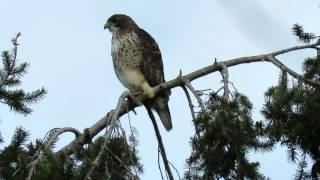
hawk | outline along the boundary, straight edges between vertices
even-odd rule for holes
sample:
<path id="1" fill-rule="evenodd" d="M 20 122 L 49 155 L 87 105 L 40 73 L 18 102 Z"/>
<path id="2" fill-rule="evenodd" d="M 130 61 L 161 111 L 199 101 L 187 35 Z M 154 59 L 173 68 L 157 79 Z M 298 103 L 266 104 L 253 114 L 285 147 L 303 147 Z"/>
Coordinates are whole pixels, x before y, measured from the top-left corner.
<path id="1" fill-rule="evenodd" d="M 151 111 L 150 109 L 155 110 L 159 116 L 163 124 L 167 131 L 172 130 L 172 125 L 170 111 L 168 105 L 170 90 L 164 91 L 157 95 L 156 96 L 152 87 L 164 82 L 165 82 L 161 53 L 157 44 L 153 37 L 137 25 L 129 16 L 121 14 L 115 14 L 110 17 L 105 24 L 104 29 L 108 29 L 112 34 L 112 49 L 111 51 L 114 68 L 116 75 L 120 81 L 130 92 L 133 96 L 142 95 L 148 98 L 143 103 L 146 108 Z"/>

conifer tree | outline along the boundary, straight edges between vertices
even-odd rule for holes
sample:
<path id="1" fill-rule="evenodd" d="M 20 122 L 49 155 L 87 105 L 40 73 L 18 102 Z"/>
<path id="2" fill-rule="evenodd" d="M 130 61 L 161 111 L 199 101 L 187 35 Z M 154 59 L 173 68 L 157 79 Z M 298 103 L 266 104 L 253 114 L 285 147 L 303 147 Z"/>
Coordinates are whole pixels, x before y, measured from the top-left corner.
<path id="1" fill-rule="evenodd" d="M 81 148 L 73 155 L 66 157 L 61 156 L 61 157 L 55 155 L 52 150 L 53 146 L 37 156 L 43 155 L 41 162 L 36 165 L 36 169 L 30 179 L 35 180 L 41 180 L 45 179 L 56 180 L 83 180 L 87 175 L 88 170 L 93 166 L 97 166 L 90 176 L 91 179 L 111 179 L 115 180 L 138 179 L 143 170 L 142 166 L 139 161 L 135 148 L 136 142 L 133 144 L 133 139 L 128 143 L 126 139 L 123 135 L 111 137 L 111 139 L 107 144 L 107 148 L 102 153 L 100 161 L 96 164 L 95 159 L 101 151 L 101 147 L 104 142 L 102 137 L 89 144 L 86 148 Z M 36 158 L 37 151 L 43 147 L 45 140 L 38 140 L 34 143 L 28 142 L 30 133 L 21 127 L 18 127 L 15 132 L 10 144 L 0 151 L 0 179 L 5 179 L 20 180 L 27 179 L 30 175 L 30 166 L 32 165 L 32 161 Z"/>
<path id="2" fill-rule="evenodd" d="M 192 148 L 192 153 L 187 162 L 189 169 L 185 174 L 185 178 L 190 180 L 197 179 L 246 179 L 267 179 L 258 170 L 259 166 L 259 162 L 250 162 L 248 159 L 248 153 L 252 150 L 263 150 L 261 151 L 271 150 L 273 143 L 271 142 L 262 142 L 260 139 L 264 137 L 264 126 L 262 122 L 253 122 L 251 115 L 252 104 L 247 97 L 235 92 L 233 100 L 227 101 L 222 97 L 216 94 L 210 94 L 206 106 L 207 112 L 200 112 L 196 118 L 195 125 L 198 130 L 198 134 L 193 137 L 191 142 Z"/>
<path id="3" fill-rule="evenodd" d="M 279 82 L 277 86 L 269 88 L 265 94 L 266 101 L 262 112 L 267 121 L 268 126 L 268 130 L 267 132 L 269 137 L 287 147 L 288 151 L 288 156 L 291 161 L 297 163 L 298 167 L 296 175 L 296 179 L 311 179 L 318 179 L 320 171 L 320 118 L 320 88 L 316 86 L 310 86 L 302 81 L 288 80 L 288 75 L 285 73 L 280 73 Z M 313 79 L 311 80 L 320 81 L 320 60 L 319 49 L 317 49 L 317 55 L 306 59 L 303 64 L 304 78 Z M 305 33 L 301 25 L 295 24 L 293 28 L 293 31 L 300 41 L 306 43 L 316 40 L 317 37 L 312 33 Z M 310 157 L 313 162 L 311 170 L 306 170 L 307 165 L 306 156 Z"/>
<path id="4" fill-rule="evenodd" d="M 65 157 L 55 155 L 53 151 L 54 144 L 49 147 L 49 149 L 44 149 L 47 142 L 55 131 L 51 130 L 47 138 L 42 140 L 38 139 L 34 143 L 29 141 L 29 132 L 21 127 L 18 127 L 15 131 L 14 135 L 9 145 L 0 150 L 0 179 L 8 179 L 17 180 L 28 179 L 41 180 L 45 179 L 56 180 L 81 180 L 88 176 L 88 170 L 94 166 L 94 171 L 90 174 L 89 179 L 112 179 L 116 180 L 133 179 L 139 179 L 139 175 L 143 172 L 143 167 L 140 163 L 137 155 L 138 151 L 136 149 L 137 143 L 136 132 L 134 127 L 128 140 L 124 134 L 118 134 L 122 131 L 120 127 L 116 133 L 113 133 L 112 138 L 106 143 L 106 148 L 101 149 L 104 143 L 103 136 L 93 142 L 89 143 L 87 147 L 83 148 L 79 148 L 77 152 L 73 155 Z M 13 49 L 10 51 L 2 51 L 2 58 L 3 66 L 0 70 L 0 102 L 9 106 L 11 110 L 26 115 L 30 114 L 32 110 L 28 105 L 38 101 L 46 94 L 46 90 L 43 88 L 30 92 L 26 92 L 18 88 L 21 83 L 21 78 L 27 71 L 29 64 L 25 62 L 19 63 L 17 58 L 18 46 L 18 39 L 21 34 L 19 33 L 12 39 Z M 31 170 L 33 163 L 40 155 L 42 157 L 40 162 L 35 165 L 35 169 Z M 95 162 L 95 158 L 101 154 L 99 162 Z M 1 134 L 0 136 L 0 144 L 2 141 Z"/>
<path id="5" fill-rule="evenodd" d="M 2 66 L 0 69 L 0 102 L 9 106 L 11 110 L 26 115 L 30 114 L 33 110 L 28 105 L 38 101 L 46 95 L 46 90 L 43 88 L 41 88 L 31 92 L 27 92 L 19 88 L 19 85 L 21 85 L 21 77 L 24 76 L 27 71 L 29 65 L 27 62 L 23 62 L 19 63 L 18 60 L 18 38 L 22 35 L 19 33 L 11 40 L 13 47 L 11 51 L 6 50 L 2 51 L 1 57 L 2 59 Z"/>
<path id="6" fill-rule="evenodd" d="M 287 147 L 289 159 L 297 164 L 297 172 L 294 179 L 318 179 L 320 170 L 320 120 L 320 91 L 319 87 L 320 77 L 320 56 L 319 43 L 308 46 L 301 46 L 269 54 L 237 59 L 223 62 L 219 62 L 186 76 L 181 75 L 169 83 L 181 82 L 177 84 L 184 88 L 194 119 L 196 134 L 191 139 L 192 152 L 187 161 L 188 168 L 184 175 L 184 179 L 224 179 L 228 180 L 261 179 L 269 179 L 259 172 L 259 162 L 251 162 L 248 157 L 249 153 L 255 151 L 272 151 L 277 142 Z M 0 151 L 0 179 L 33 179 L 37 180 L 48 179 L 58 180 L 63 179 L 73 180 L 84 179 L 112 179 L 116 180 L 129 179 L 138 179 L 143 170 L 138 157 L 136 131 L 132 130 L 128 139 L 117 120 L 120 114 L 132 109 L 137 106 L 120 99 L 116 110 L 107 115 L 103 119 L 110 124 L 104 124 L 102 129 L 106 129 L 106 134 L 94 140 L 90 130 L 99 129 L 94 126 L 83 132 L 75 131 L 76 139 L 60 153 L 54 153 L 54 143 L 58 138 L 52 138 L 60 128 L 53 128 L 45 139 L 29 142 L 29 132 L 20 127 L 17 128 L 10 144 Z M 251 115 L 252 105 L 248 98 L 236 91 L 231 93 L 228 88 L 228 78 L 227 65 L 232 66 L 242 63 L 241 59 L 245 63 L 269 60 L 281 69 L 278 84 L 268 89 L 265 93 L 265 102 L 262 112 L 265 119 L 260 121 L 252 119 Z M 18 35 L 12 41 L 14 48 L 10 51 L 3 51 L 2 56 L 3 66 L 0 70 L 0 102 L 9 106 L 13 111 L 27 115 L 31 113 L 30 104 L 38 101 L 47 92 L 42 88 L 29 93 L 17 88 L 21 83 L 20 79 L 26 72 L 28 63 L 17 63 Z M 217 92 L 213 92 L 207 95 L 207 100 L 203 104 L 200 97 L 190 83 L 191 75 L 199 76 L 207 74 L 210 68 L 220 70 L 224 81 L 224 92 L 223 96 Z M 303 66 L 304 75 L 300 76 L 293 73 L 274 57 L 287 52 L 311 47 L 317 50 L 317 56 L 305 59 Z M 294 34 L 303 43 L 319 42 L 319 37 L 312 33 L 305 33 L 301 25 L 295 24 L 292 29 Z M 186 87 L 192 92 L 198 100 L 202 110 L 195 115 L 192 103 Z M 307 169 L 307 157 L 312 159 L 311 169 Z M 289 80 L 288 74 L 292 75 L 298 80 Z M 52 144 L 48 143 L 53 140 Z"/>

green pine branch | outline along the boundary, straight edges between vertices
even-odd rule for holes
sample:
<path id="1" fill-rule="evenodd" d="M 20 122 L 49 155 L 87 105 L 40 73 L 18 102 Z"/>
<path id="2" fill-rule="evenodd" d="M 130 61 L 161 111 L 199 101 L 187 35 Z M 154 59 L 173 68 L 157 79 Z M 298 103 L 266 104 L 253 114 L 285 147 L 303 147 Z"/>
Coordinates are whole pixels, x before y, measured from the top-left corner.
<path id="1" fill-rule="evenodd" d="M 17 59 L 18 51 L 18 38 L 22 35 L 19 33 L 11 40 L 13 47 L 11 51 L 6 50 L 2 52 L 1 57 L 3 66 L 0 70 L 0 102 L 9 106 L 10 110 L 26 115 L 31 114 L 32 110 L 29 106 L 30 104 L 38 102 L 47 92 L 43 87 L 39 89 L 30 92 L 26 92 L 21 89 L 17 89 L 18 86 L 21 85 L 21 79 L 27 71 L 29 65 L 27 62 L 23 62 L 19 63 Z"/>
<path id="2" fill-rule="evenodd" d="M 298 37 L 299 41 L 303 42 L 304 43 L 310 43 L 311 41 L 312 40 L 318 38 L 318 36 L 317 36 L 313 33 L 311 33 L 305 32 L 302 26 L 298 24 L 294 24 L 292 28 L 292 31 L 294 35 Z"/>

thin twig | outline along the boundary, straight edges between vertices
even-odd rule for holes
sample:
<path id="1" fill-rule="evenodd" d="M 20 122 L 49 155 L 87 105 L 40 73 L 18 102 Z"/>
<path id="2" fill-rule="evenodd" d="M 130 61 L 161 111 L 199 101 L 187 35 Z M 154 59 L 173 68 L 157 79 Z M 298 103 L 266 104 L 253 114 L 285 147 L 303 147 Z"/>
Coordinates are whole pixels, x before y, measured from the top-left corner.
<path id="1" fill-rule="evenodd" d="M 106 148 L 106 149 L 111 155 L 115 157 L 118 162 L 127 170 L 130 176 L 132 176 L 133 180 L 136 179 L 136 176 L 131 172 L 129 167 L 115 154 L 107 147 Z"/>
<path id="2" fill-rule="evenodd" d="M 169 163 L 173 168 L 176 172 L 177 176 L 178 174 L 179 180 L 181 180 L 181 177 L 176 167 L 169 161 Z"/>
<path id="3" fill-rule="evenodd" d="M 122 103 L 126 97 L 128 97 L 129 92 L 127 91 L 126 91 L 122 93 L 122 94 L 119 98 L 118 103 L 116 108 L 113 112 L 112 118 L 108 129 L 107 127 L 106 130 L 104 137 L 103 145 L 100 150 L 94 161 L 93 160 L 92 165 L 87 173 L 85 177 L 85 180 L 89 179 L 91 175 L 95 169 L 99 164 L 101 158 L 107 147 L 107 144 L 110 137 L 113 131 L 116 126 L 117 119 L 118 119 Z"/>
<path id="4" fill-rule="evenodd" d="M 154 116 L 151 109 L 150 108 L 146 106 L 147 111 L 150 118 L 152 122 L 156 135 L 157 138 L 160 151 L 162 157 L 166 172 L 169 177 L 170 180 L 172 180 L 174 179 L 170 168 L 168 159 L 167 158 L 165 150 L 162 139 L 159 129 Z"/>
<path id="5" fill-rule="evenodd" d="M 235 91 L 238 93 L 239 93 L 239 92 L 235 86 L 234 83 L 229 81 L 228 83 L 230 83 Z"/>
<path id="6" fill-rule="evenodd" d="M 12 42 L 14 46 L 13 51 L 14 56 L 13 58 L 13 62 L 10 68 L 12 70 L 15 66 L 15 65 L 17 58 L 18 48 L 19 44 L 18 43 L 18 39 L 21 35 L 20 31 L 19 33 L 17 33 L 16 37 L 12 39 Z"/>
<path id="7" fill-rule="evenodd" d="M 194 104 L 193 106 L 192 101 L 189 93 L 186 87 L 185 86 L 181 86 L 181 87 L 183 90 L 187 98 L 190 110 L 192 116 L 193 122 L 194 123 L 196 122 L 196 118 L 194 110 Z M 195 124 L 195 129 L 197 136 L 199 133 L 199 131 L 197 126 Z"/>
<path id="8" fill-rule="evenodd" d="M 14 67 L 15 67 L 16 61 L 17 60 L 18 48 L 19 44 L 18 43 L 18 39 L 21 35 L 20 31 L 15 37 L 11 40 L 14 47 L 13 47 L 12 51 L 13 57 L 12 59 L 10 58 L 8 66 L 9 66 L 9 68 L 6 73 L 5 77 L 2 80 L 1 78 L 0 87 L 4 85 L 5 82 L 9 79 L 12 74 L 15 74 L 12 72 Z M 3 102 L 2 102 L 0 103 L 5 103 Z M 5 104 L 7 104 L 6 102 Z"/>
<path id="9" fill-rule="evenodd" d="M 213 64 L 197 70 L 181 77 L 178 77 L 172 80 L 163 83 L 154 87 L 155 94 L 180 86 L 184 84 L 183 79 L 190 81 L 190 82 L 194 80 L 214 72 L 222 70 L 220 63 L 225 64 L 227 68 L 243 64 L 258 62 L 268 62 L 267 56 L 275 56 L 287 53 L 298 50 L 318 47 L 320 44 L 320 40 L 316 43 L 302 46 L 298 46 L 285 49 L 266 54 L 262 54 L 260 55 L 243 57 L 232 59 L 227 60 L 217 63 L 219 62 Z M 107 126 L 111 123 L 112 115 L 109 111 L 109 113 L 103 117 L 99 120 L 92 127 L 88 128 L 90 133 L 88 138 L 92 138 L 94 137 Z M 73 141 L 58 151 L 57 154 L 64 154 L 68 155 L 74 153 L 78 149 L 79 145 L 83 145 L 87 140 L 81 135 L 79 138 Z M 139 105 L 128 101 L 124 101 L 119 114 L 119 117 L 128 112 L 126 109 L 132 110 Z M 307 80 L 306 83 L 310 85 L 320 87 L 320 82 L 315 81 Z"/>
<path id="10" fill-rule="evenodd" d="M 221 87 L 216 91 L 212 93 L 218 95 L 219 92 L 223 89 L 224 89 L 224 86 Z"/>
<path id="11" fill-rule="evenodd" d="M 161 167 L 160 162 L 160 149 L 158 145 L 158 153 L 156 154 L 158 154 L 157 158 L 158 156 L 157 160 L 158 158 L 157 164 L 158 162 L 158 166 L 162 180 L 164 180 L 164 179 Z"/>
<path id="12" fill-rule="evenodd" d="M 273 56 L 268 56 L 268 58 L 266 58 L 280 69 L 285 72 L 289 73 L 290 75 L 299 80 L 303 80 L 305 82 L 309 84 L 314 85 L 320 86 L 320 82 L 319 82 L 309 79 L 304 78 L 303 76 L 297 73 L 285 65 L 276 58 Z"/>
<path id="13" fill-rule="evenodd" d="M 124 91 L 126 92 L 123 92 L 121 96 L 119 98 L 118 103 L 116 108 L 113 112 L 112 118 L 110 123 L 109 128 L 106 132 L 105 137 L 105 142 L 107 142 L 110 137 L 113 130 L 116 126 L 117 118 L 118 120 L 122 104 L 125 98 L 127 98 L 129 96 L 129 92 L 128 91 Z"/>
<path id="14" fill-rule="evenodd" d="M 96 167 L 98 166 L 102 157 L 105 152 L 106 146 L 107 148 L 107 144 L 104 139 L 103 145 L 100 150 L 94 161 L 92 162 L 90 168 L 85 177 L 84 180 L 88 180 L 92 179 L 91 176 Z"/>
<path id="15" fill-rule="evenodd" d="M 205 108 L 204 104 L 201 98 L 198 94 L 195 89 L 191 84 L 190 81 L 186 80 L 183 80 L 184 83 L 193 94 L 196 98 L 203 112 L 207 111 L 205 109 Z"/>
<path id="16" fill-rule="evenodd" d="M 281 50 L 270 53 L 270 55 L 276 56 L 287 53 L 294 51 L 300 50 L 303 49 L 313 48 L 318 46 L 320 45 L 320 41 L 318 40 L 316 43 L 310 44 L 299 46 L 297 46 Z"/>
<path id="17" fill-rule="evenodd" d="M 130 131 L 131 134 L 129 135 L 132 136 L 133 140 L 133 150 L 132 150 L 135 155 L 136 151 L 136 148 L 137 144 L 134 130 L 132 126 L 130 117 L 130 113 L 128 111 L 127 115 L 128 113 L 128 119 Z M 134 166 L 135 175 L 137 176 L 138 173 L 137 170 L 136 166 Z M 132 157 L 130 152 L 130 159 L 133 164 L 134 164 L 133 158 Z"/>
<path id="18" fill-rule="evenodd" d="M 118 121 L 120 130 L 121 130 L 123 138 L 125 149 L 127 152 L 129 156 L 129 158 L 132 164 L 134 164 L 133 158 L 132 157 L 132 153 L 130 149 L 130 147 L 127 142 L 127 138 L 124 128 L 123 128 L 121 123 L 119 119 Z M 135 175 L 134 176 L 130 170 L 130 174 L 135 178 L 133 179 L 137 179 L 138 175 L 136 167 L 134 166 Z M 129 119 L 129 127 L 130 125 L 131 134 L 133 133 L 132 130 L 131 124 Z M 112 153 L 110 149 L 107 147 L 107 151 L 109 149 L 110 153 Z M 128 114 L 128 118 L 130 118 L 129 116 L 129 112 Z M 116 158 L 118 158 L 120 157 L 117 157 L 115 154 Z M 123 165 L 127 167 L 124 163 Z M 129 170 L 129 168 L 125 168 L 128 170 Z M 135 149 L 133 152 L 135 153 Z M 134 145 L 135 147 L 135 144 Z"/>
<path id="19" fill-rule="evenodd" d="M 106 178 L 107 180 L 111 179 L 111 175 L 109 171 L 109 168 L 108 163 L 105 163 L 105 170 Z M 91 178 L 90 177 L 90 179 L 91 179 Z"/>
<path id="20" fill-rule="evenodd" d="M 42 161 L 44 155 L 43 152 L 44 151 L 48 150 L 61 134 L 67 132 L 71 132 L 75 134 L 76 138 L 80 136 L 82 134 L 77 129 L 70 127 L 66 127 L 64 128 L 55 128 L 49 131 L 50 132 L 55 131 L 54 133 L 42 147 L 37 150 L 34 156 L 34 160 L 31 161 L 28 166 L 29 168 L 28 176 L 27 176 L 26 180 L 31 180 L 32 177 L 35 171 L 36 165 L 41 161 Z M 44 136 L 46 136 L 50 133 L 48 133 Z"/>

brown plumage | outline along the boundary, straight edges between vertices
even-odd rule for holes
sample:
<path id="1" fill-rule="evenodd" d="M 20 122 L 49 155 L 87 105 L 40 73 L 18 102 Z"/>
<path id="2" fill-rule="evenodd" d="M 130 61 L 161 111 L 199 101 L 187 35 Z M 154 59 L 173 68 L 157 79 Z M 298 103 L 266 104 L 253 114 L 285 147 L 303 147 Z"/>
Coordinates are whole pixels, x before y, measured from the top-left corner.
<path id="1" fill-rule="evenodd" d="M 118 78 L 125 87 L 129 89 L 131 93 L 136 94 L 142 93 L 149 98 L 143 103 L 148 110 L 152 109 L 156 111 L 160 118 L 166 130 L 172 129 L 172 125 L 170 111 L 168 105 L 170 91 L 166 91 L 156 96 L 154 94 L 153 87 L 165 81 L 163 70 L 163 64 L 160 50 L 155 40 L 147 32 L 140 28 L 138 26 L 128 15 L 117 14 L 110 17 L 105 25 L 105 29 L 108 28 L 112 33 L 112 55 L 115 72 Z"/>

